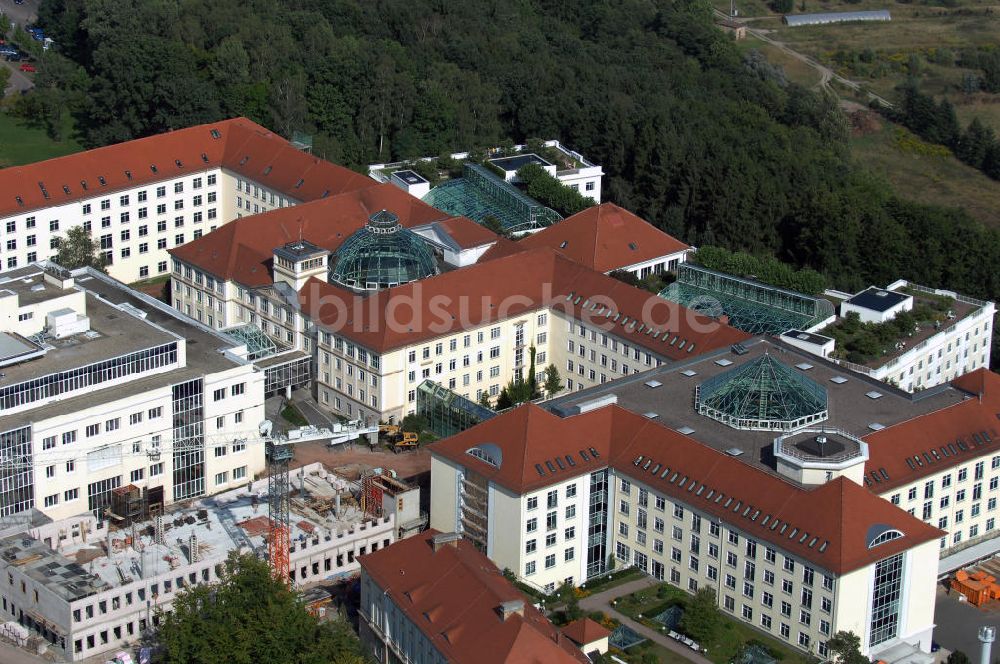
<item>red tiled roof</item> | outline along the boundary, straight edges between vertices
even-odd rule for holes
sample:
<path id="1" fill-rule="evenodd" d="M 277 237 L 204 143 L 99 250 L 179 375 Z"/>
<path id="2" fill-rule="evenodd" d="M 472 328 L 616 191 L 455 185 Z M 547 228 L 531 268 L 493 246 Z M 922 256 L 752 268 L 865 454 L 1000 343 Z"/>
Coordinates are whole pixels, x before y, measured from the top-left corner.
<path id="1" fill-rule="evenodd" d="M 493 443 L 500 447 L 503 461 L 498 468 L 484 462 L 475 461 L 473 468 L 479 474 L 517 493 L 527 493 L 548 485 L 554 481 L 546 463 L 554 464 L 557 456 L 563 464 L 563 468 L 553 465 L 560 482 L 607 467 L 611 451 L 613 410 L 605 408 L 594 411 L 585 417 L 560 418 L 539 407 L 517 407 L 501 416 L 492 418 L 472 428 L 436 442 L 430 447 L 433 453 L 456 461 L 468 467 L 474 460 L 466 451 L 482 443 Z M 564 459 L 568 453 L 576 465 L 569 465 Z M 542 473 L 537 472 L 536 465 L 542 467 Z M 595 456 L 591 448 L 598 452 Z"/>
<path id="2" fill-rule="evenodd" d="M 372 186 L 309 202 L 235 220 L 208 234 L 169 251 L 176 258 L 220 279 L 233 280 L 249 288 L 273 284 L 270 266 L 274 249 L 298 238 L 301 226 L 302 237 L 319 247 L 333 251 L 349 236 L 364 225 L 371 215 L 383 209 L 388 209 L 398 215 L 402 225 L 409 227 L 428 223 L 446 216 L 442 212 L 424 203 L 391 184 L 379 184 L 372 182 Z"/>
<path id="3" fill-rule="evenodd" d="M 733 524 L 755 538 L 768 541 L 838 575 L 942 536 L 940 531 L 915 518 L 843 476 L 816 488 L 804 488 L 740 461 L 673 430 L 615 405 L 563 419 L 534 405 L 524 405 L 431 446 L 432 453 L 451 459 L 521 494 L 596 468 L 592 463 L 584 467 L 578 451 L 593 446 L 601 453 L 601 466 L 606 464 L 662 493 Z M 499 446 L 504 459 L 499 469 L 466 453 L 475 445 L 488 442 Z M 888 526 L 900 530 L 904 536 L 871 549 L 867 546 L 873 527 Z M 578 465 L 540 475 L 533 465 L 541 460 L 562 457 L 569 454 Z"/>
<path id="4" fill-rule="evenodd" d="M 407 616 L 446 660 L 458 664 L 564 664 L 589 662 L 586 656 L 567 638 L 504 577 L 493 563 L 467 540 L 461 539 L 433 550 L 432 540 L 437 531 L 429 530 L 371 554 L 359 557 L 362 568 Z M 523 615 L 513 614 L 503 620 L 498 609 L 502 603 L 515 600 L 524 602 Z"/>
<path id="5" fill-rule="evenodd" d="M 364 296 L 313 278 L 299 291 L 303 311 L 316 322 L 378 353 L 515 316 L 546 306 L 568 314 L 593 329 L 606 330 L 621 339 L 671 359 L 681 359 L 702 352 L 731 345 L 750 337 L 745 333 L 575 263 L 546 248 L 521 252 Z"/>
<path id="6" fill-rule="evenodd" d="M 0 216 L 18 214 L 115 192 L 221 166 L 274 188 L 297 200 L 320 198 L 327 189 L 330 195 L 372 186 L 375 182 L 364 176 L 295 149 L 286 140 L 245 118 L 227 120 L 173 131 L 31 164 L 0 170 Z M 306 180 L 299 188 L 294 187 L 300 178 Z M 270 164 L 271 168 L 268 176 L 262 173 Z"/>
<path id="7" fill-rule="evenodd" d="M 498 236 L 488 229 L 466 217 L 455 217 L 439 222 L 438 226 L 444 230 L 458 245 L 464 249 L 476 247 L 498 241 Z"/>
<path id="8" fill-rule="evenodd" d="M 519 241 L 525 248 L 548 247 L 559 251 L 576 262 L 601 272 L 607 272 L 689 249 L 688 245 L 665 233 L 634 214 L 612 203 L 603 203 L 589 208 Z"/>
<path id="9" fill-rule="evenodd" d="M 361 174 L 306 153 L 294 147 L 280 136 L 244 118 L 233 119 L 229 137 L 225 141 L 225 150 L 221 162 L 227 169 L 241 174 L 259 184 L 271 188 L 299 201 L 309 201 L 367 188 L 375 184 L 373 180 Z"/>
<path id="10" fill-rule="evenodd" d="M 868 488 L 880 494 L 915 481 L 927 475 L 938 473 L 949 467 L 960 465 L 982 456 L 1000 454 L 1000 432 L 997 427 L 1000 414 L 1000 376 L 985 369 L 980 369 L 951 381 L 953 386 L 969 393 L 971 397 L 961 402 L 871 433 L 863 438 L 869 447 L 869 459 L 866 465 L 866 473 L 882 478 L 881 471 L 885 470 L 889 480 L 873 481 Z"/>
<path id="11" fill-rule="evenodd" d="M 573 641 L 582 647 L 582 646 L 610 636 L 611 632 L 600 624 L 589 618 L 581 618 L 570 623 L 562 628 L 563 633 Z"/>

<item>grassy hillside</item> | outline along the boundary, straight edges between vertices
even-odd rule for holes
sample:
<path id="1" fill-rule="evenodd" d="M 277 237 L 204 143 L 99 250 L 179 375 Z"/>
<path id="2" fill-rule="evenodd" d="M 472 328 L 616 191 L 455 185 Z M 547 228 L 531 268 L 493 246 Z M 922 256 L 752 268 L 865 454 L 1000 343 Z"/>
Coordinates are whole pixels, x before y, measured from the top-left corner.
<path id="1" fill-rule="evenodd" d="M 60 142 L 54 141 L 48 137 L 44 129 L 30 127 L 22 120 L 0 111 L 0 167 L 21 165 L 65 155 L 80 151 L 82 147 L 73 139 L 67 139 Z M 63 133 L 67 136 L 73 136 L 71 121 L 67 118 L 67 125 Z"/>

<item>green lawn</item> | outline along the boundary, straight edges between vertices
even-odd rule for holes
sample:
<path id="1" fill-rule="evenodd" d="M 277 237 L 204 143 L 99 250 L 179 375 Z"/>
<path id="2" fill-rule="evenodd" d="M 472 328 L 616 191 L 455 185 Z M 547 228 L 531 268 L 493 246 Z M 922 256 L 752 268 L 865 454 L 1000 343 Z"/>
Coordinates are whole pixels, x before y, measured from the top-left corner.
<path id="1" fill-rule="evenodd" d="M 781 661 L 791 664 L 811 664 L 816 661 L 807 655 L 798 652 L 759 631 L 743 622 L 722 613 L 722 624 L 714 640 L 710 643 L 702 643 L 708 650 L 706 656 L 716 664 L 728 664 L 737 655 L 744 644 L 750 641 L 755 641 L 764 645 Z M 687 593 L 669 584 L 664 583 L 617 599 L 614 608 L 624 614 L 656 630 L 663 627 L 651 618 L 665 609 L 667 605 L 679 602 L 684 604 L 691 598 Z"/>
<path id="2" fill-rule="evenodd" d="M 632 566 L 624 569 L 615 571 L 603 577 L 588 581 L 580 586 L 590 594 L 600 593 L 628 582 L 642 578 L 644 575 Z"/>
<path id="3" fill-rule="evenodd" d="M 60 142 L 56 142 L 49 138 L 44 130 L 29 127 L 20 119 L 0 111 L 0 167 L 21 165 L 78 152 L 83 149 L 74 139 L 67 138 Z M 68 119 L 63 131 L 64 136 L 73 137 L 72 119 Z"/>
<path id="4" fill-rule="evenodd" d="M 296 427 L 300 427 L 308 425 L 308 421 L 294 405 L 288 404 L 281 412 L 281 417 Z"/>

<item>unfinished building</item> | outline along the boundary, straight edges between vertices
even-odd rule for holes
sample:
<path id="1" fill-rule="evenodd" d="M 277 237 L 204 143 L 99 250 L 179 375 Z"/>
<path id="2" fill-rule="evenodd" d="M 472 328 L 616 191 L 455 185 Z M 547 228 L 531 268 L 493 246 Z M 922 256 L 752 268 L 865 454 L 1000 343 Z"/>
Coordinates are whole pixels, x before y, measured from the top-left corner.
<path id="1" fill-rule="evenodd" d="M 131 509 L 129 519 L 116 522 L 100 521 L 90 514 L 54 522 L 38 513 L 17 532 L 0 532 L 0 582 L 0 619 L 13 620 L 41 635 L 56 653 L 75 662 L 138 640 L 145 630 L 159 622 L 159 612 L 169 612 L 176 594 L 191 585 L 218 581 L 230 552 L 262 553 L 269 524 L 264 480 L 195 502 L 185 509 L 151 510 L 138 505 L 128 487 L 112 500 Z M 390 545 L 396 538 L 396 509 L 385 509 L 375 518 L 362 510 L 357 484 L 326 471 L 319 463 L 294 471 L 293 482 L 297 486 L 290 499 L 290 576 L 296 586 L 353 575 L 359 568 L 357 557 Z"/>

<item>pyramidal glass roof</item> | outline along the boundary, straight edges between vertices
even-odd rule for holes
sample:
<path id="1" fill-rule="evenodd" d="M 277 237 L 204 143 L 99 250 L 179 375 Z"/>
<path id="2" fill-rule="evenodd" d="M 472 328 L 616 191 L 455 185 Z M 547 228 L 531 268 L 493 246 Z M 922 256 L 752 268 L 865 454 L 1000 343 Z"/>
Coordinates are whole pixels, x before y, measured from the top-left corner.
<path id="1" fill-rule="evenodd" d="M 738 429 L 755 430 L 791 430 L 827 419 L 828 415 L 827 392 L 825 388 L 794 369 L 780 362 L 769 354 L 764 354 L 709 379 L 700 385 L 696 393 L 696 407 L 699 413 Z"/>
<path id="2" fill-rule="evenodd" d="M 357 290 L 376 290 L 414 281 L 433 275 L 438 272 L 432 251 L 418 235 L 402 227 L 397 216 L 385 209 L 373 215 L 365 226 L 349 236 L 337 251 L 334 262 L 329 274 L 329 281 Z"/>

